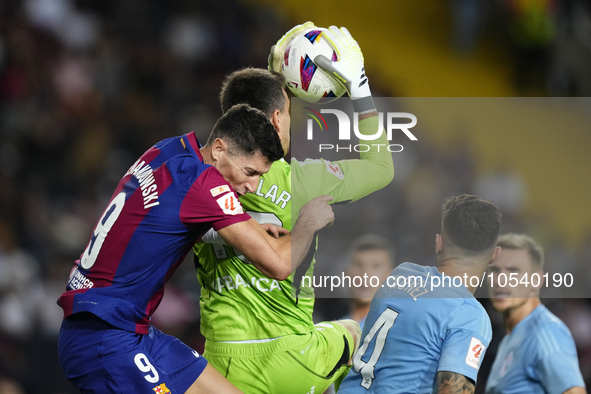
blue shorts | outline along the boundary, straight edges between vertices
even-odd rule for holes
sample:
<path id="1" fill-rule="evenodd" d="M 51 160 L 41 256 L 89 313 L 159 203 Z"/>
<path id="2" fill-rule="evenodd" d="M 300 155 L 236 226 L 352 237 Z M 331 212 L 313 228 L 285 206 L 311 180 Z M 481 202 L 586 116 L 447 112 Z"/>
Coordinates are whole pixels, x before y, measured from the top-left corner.
<path id="1" fill-rule="evenodd" d="M 151 326 L 148 335 L 138 334 L 119 329 L 89 313 L 80 313 L 63 320 L 59 336 L 58 349 L 59 360 L 68 380 L 83 393 L 148 393 L 155 392 L 159 394 L 174 393 L 183 394 L 201 374 L 207 364 L 206 360 L 195 351 L 174 337 L 165 334 Z"/>

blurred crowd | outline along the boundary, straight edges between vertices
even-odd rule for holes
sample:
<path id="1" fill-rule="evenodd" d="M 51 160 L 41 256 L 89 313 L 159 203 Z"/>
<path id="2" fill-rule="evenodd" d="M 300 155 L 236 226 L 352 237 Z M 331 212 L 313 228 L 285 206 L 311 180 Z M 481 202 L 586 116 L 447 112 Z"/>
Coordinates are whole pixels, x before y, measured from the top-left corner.
<path id="1" fill-rule="evenodd" d="M 16 0 L 0 2 L 0 393 L 73 393 L 60 370 L 55 349 L 62 313 L 55 301 L 64 289 L 70 269 L 83 250 L 92 229 L 123 173 L 145 150 L 160 139 L 193 131 L 204 140 L 220 113 L 217 97 L 223 75 L 245 66 L 265 67 L 269 46 L 295 23 L 273 8 L 245 4 L 238 0 L 220 0 L 148 2 L 141 0 Z M 406 162 L 397 164 L 396 181 L 384 191 L 367 198 L 374 208 L 362 214 L 355 231 L 379 232 L 394 241 L 400 261 L 432 263 L 432 235 L 437 232 L 442 199 L 458 192 L 474 192 L 496 201 L 504 213 L 504 231 L 525 231 L 540 238 L 547 250 L 547 261 L 557 261 L 564 267 L 580 267 L 591 258 L 591 233 L 584 248 L 571 250 L 542 218 L 523 217 L 520 213 L 527 200 L 527 186 L 518 174 L 502 167 L 487 174 L 475 174 L 475 153 L 459 144 L 456 151 L 443 153 L 424 142 Z M 199 333 L 198 286 L 190 257 L 172 280 L 162 304 L 154 318 L 154 324 L 202 352 L 203 340 Z M 588 300 L 554 300 L 548 303 L 569 326 L 578 345 L 582 369 L 588 383 L 591 379 L 591 308 Z M 319 299 L 318 318 L 337 318 L 346 313 L 346 301 Z M 343 266 L 347 258 L 336 245 L 323 244 L 317 261 L 340 259 Z M 589 6 L 589 2 L 571 0 L 562 12 L 581 18 L 577 7 Z M 376 218 L 375 209 L 397 220 L 386 223 Z M 589 26 L 573 20 L 573 34 Z M 338 207 L 337 217 L 347 220 L 347 207 Z M 375 95 L 389 96 L 389 92 L 372 85 Z M 493 313 L 493 322 L 502 333 L 500 318 Z M 574 87 L 585 86 L 572 76 Z M 579 91 L 564 90 L 565 95 Z"/>
<path id="2" fill-rule="evenodd" d="M 55 345 L 62 312 L 55 302 L 64 288 L 70 269 L 87 242 L 90 233 L 122 174 L 150 146 L 161 139 L 193 130 L 202 138 L 206 138 L 219 114 L 218 94 L 223 76 L 233 70 L 248 65 L 265 67 L 271 41 L 282 35 L 286 26 L 272 10 L 248 8 L 239 1 L 183 1 L 149 2 L 141 0 L 111 1 L 28 0 L 0 2 L 0 379 L 16 380 L 26 392 L 68 392 L 69 388 L 57 363 Z M 194 299 L 189 300 L 182 292 L 169 287 L 161 319 L 171 325 L 197 322 L 198 314 Z M 196 277 L 190 272 L 191 293 L 198 293 Z"/>
<path id="3" fill-rule="evenodd" d="M 512 83 L 519 96 L 523 96 L 548 94 L 552 96 L 591 96 L 591 90 L 591 7 L 591 2 L 587 0 L 450 0 L 453 26 L 452 38 L 453 46 L 458 53 L 464 56 L 471 56 L 485 35 L 490 32 L 497 44 L 503 46 L 513 69 Z"/>

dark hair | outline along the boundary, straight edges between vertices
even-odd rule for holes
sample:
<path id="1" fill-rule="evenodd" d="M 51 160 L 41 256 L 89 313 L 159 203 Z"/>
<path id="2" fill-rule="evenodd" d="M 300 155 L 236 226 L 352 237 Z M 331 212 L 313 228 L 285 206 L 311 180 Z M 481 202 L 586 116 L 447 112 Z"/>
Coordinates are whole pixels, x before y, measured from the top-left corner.
<path id="1" fill-rule="evenodd" d="M 258 68 L 244 68 L 228 75 L 224 80 L 220 94 L 220 102 L 223 113 L 227 112 L 230 108 L 237 104 L 243 103 L 247 104 L 264 112 L 269 118 L 276 109 L 283 113 L 285 105 L 285 99 L 284 92 L 285 81 L 283 76 L 276 72 Z"/>
<path id="2" fill-rule="evenodd" d="M 462 195 L 449 198 L 442 206 L 442 230 L 448 236 L 452 243 L 467 252 L 474 253 L 482 252 L 492 248 L 496 245 L 500 231 L 501 221 L 501 214 L 498 208 L 491 202 L 476 196 L 464 194 Z"/>
<path id="3" fill-rule="evenodd" d="M 228 146 L 229 153 L 241 156 L 250 156 L 259 152 L 271 162 L 281 159 L 284 155 L 280 139 L 275 129 L 265 114 L 261 111 L 251 107 L 246 104 L 238 104 L 229 109 L 216 123 L 207 141 L 208 145 L 212 144 L 218 138 L 222 139 Z"/>
<path id="4" fill-rule="evenodd" d="M 395 257 L 395 249 L 391 242 L 385 238 L 379 235 L 375 234 L 366 234 L 361 236 L 360 236 L 353 241 L 349 250 L 349 254 L 352 256 L 354 253 L 370 250 L 382 250 L 386 251 L 389 255 L 392 266 L 394 265 Z"/>

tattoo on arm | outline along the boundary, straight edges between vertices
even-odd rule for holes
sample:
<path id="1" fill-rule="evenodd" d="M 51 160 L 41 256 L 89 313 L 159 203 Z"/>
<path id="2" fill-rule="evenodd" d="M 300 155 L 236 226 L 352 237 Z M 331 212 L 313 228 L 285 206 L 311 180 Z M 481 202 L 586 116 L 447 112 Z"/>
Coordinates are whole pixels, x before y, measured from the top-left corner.
<path id="1" fill-rule="evenodd" d="M 446 371 L 440 371 L 437 375 L 437 385 L 435 390 L 433 394 L 474 394 L 475 386 L 472 380 L 464 376 L 464 375 Z"/>

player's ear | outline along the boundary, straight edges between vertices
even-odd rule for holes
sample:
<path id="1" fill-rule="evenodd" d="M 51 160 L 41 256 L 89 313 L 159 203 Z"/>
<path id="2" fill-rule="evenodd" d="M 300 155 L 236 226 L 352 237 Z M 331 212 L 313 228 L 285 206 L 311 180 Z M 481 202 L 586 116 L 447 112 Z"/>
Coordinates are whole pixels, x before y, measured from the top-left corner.
<path id="1" fill-rule="evenodd" d="M 211 153 L 214 161 L 219 161 L 222 156 L 222 155 L 227 154 L 227 152 L 228 148 L 226 143 L 220 138 L 216 138 L 212 145 Z"/>
<path id="2" fill-rule="evenodd" d="M 279 115 L 280 115 L 280 111 L 277 109 L 275 110 L 274 110 L 270 119 L 271 122 L 277 132 L 278 133 L 279 133 L 281 129 L 280 128 L 281 119 Z"/>
<path id="3" fill-rule="evenodd" d="M 442 252 L 443 246 L 442 236 L 440 234 L 436 234 L 435 243 L 435 251 L 436 255 L 438 255 Z"/>
<path id="4" fill-rule="evenodd" d="M 498 246 L 497 246 L 494 251 L 493 254 L 491 261 L 490 260 L 489 265 L 493 264 L 496 262 L 500 255 L 502 251 L 502 248 Z"/>

